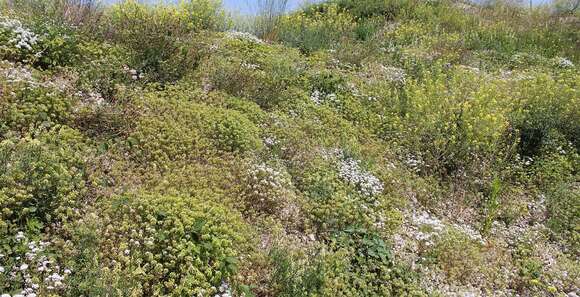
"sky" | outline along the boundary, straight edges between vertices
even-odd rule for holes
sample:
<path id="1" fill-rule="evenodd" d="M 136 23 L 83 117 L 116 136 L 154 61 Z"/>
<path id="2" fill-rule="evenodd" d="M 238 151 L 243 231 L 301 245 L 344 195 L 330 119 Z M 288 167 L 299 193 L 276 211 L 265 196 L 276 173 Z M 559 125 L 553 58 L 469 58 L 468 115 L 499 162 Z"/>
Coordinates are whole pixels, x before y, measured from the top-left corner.
<path id="1" fill-rule="evenodd" d="M 227 9 L 233 12 L 238 12 L 242 14 L 251 14 L 255 12 L 256 8 L 256 3 L 260 0 L 222 0 L 222 2 Z M 288 0 L 288 10 L 294 10 L 300 7 L 307 2 L 311 2 L 320 1 L 322 0 Z M 550 2 L 552 0 L 531 0 L 535 4 L 541 4 Z M 114 3 L 122 0 L 104 0 L 105 3 Z M 530 0 L 522 0 L 527 4 Z M 156 3 L 158 0 L 149 0 Z"/>
<path id="2" fill-rule="evenodd" d="M 257 0 L 222 0 L 222 2 L 227 9 L 245 14 L 250 14 L 255 12 L 255 8 Z M 294 10 L 298 8 L 307 1 L 305 0 L 288 0 L 288 10 Z"/>

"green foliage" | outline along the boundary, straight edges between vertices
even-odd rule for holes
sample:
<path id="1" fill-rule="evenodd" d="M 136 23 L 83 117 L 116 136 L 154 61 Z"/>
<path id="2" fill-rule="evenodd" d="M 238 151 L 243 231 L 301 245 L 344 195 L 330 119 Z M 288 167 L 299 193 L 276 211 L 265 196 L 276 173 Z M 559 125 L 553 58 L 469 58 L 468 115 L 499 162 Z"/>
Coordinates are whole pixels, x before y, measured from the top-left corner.
<path id="1" fill-rule="evenodd" d="M 0 17 L 0 54 L 0 58 L 16 62 L 24 62 L 42 68 L 53 68 L 59 66 L 71 65 L 75 62 L 78 55 L 78 47 L 77 49 L 78 36 L 69 27 L 40 20 L 33 20 L 26 24 L 15 18 L 7 17 Z"/>
<path id="2" fill-rule="evenodd" d="M 217 293 L 215 288 L 234 275 L 239 264 L 238 254 L 247 246 L 248 235 L 247 230 L 238 214 L 224 207 L 208 201 L 203 197 L 176 197 L 147 194 L 132 195 L 128 194 L 105 201 L 99 205 L 99 216 L 101 221 L 98 226 L 99 261 L 104 274 L 112 273 L 123 277 L 123 283 L 118 284 L 123 291 L 135 296 L 152 296 L 167 295 L 176 296 Z"/>
<path id="3" fill-rule="evenodd" d="M 484 82 L 482 78 L 468 70 L 459 69 L 449 72 L 439 72 L 443 69 L 429 73 L 425 81 L 412 81 L 406 84 L 403 91 L 400 95 L 397 111 L 401 114 L 401 123 L 395 121 L 394 125 L 403 125 L 395 129 L 406 130 L 405 142 L 410 141 L 409 145 L 416 154 L 420 154 L 431 170 L 450 173 L 458 169 L 468 167 L 471 160 L 476 160 L 480 158 L 486 158 L 503 150 L 502 141 L 509 125 L 507 114 L 510 110 L 510 102 L 507 98 L 509 94 L 504 83 L 499 81 L 491 83 Z"/>
<path id="4" fill-rule="evenodd" d="M 270 257 L 272 262 L 275 266 L 272 278 L 273 287 L 275 288 L 277 296 L 282 296 L 286 297 L 295 296 L 318 296 L 324 286 L 324 265 L 323 261 L 314 259 L 308 263 L 302 263 L 297 257 L 293 257 L 288 251 L 280 249 L 275 249 L 270 252 Z"/>
<path id="5" fill-rule="evenodd" d="M 262 144 L 258 136 L 259 131 L 255 125 L 244 115 L 236 111 L 217 109 L 210 120 L 212 123 L 212 137 L 216 147 L 222 150 L 232 152 L 244 152 L 256 150 Z"/>
<path id="6" fill-rule="evenodd" d="M 135 1 L 124 1 L 123 3 L 114 5 L 112 9 L 108 10 L 106 16 L 111 25 L 109 31 L 112 40 L 134 51 L 134 64 L 138 70 L 147 73 L 152 79 L 163 82 L 178 79 L 194 67 L 198 59 L 198 53 L 195 47 L 196 43 L 190 42 L 195 34 L 201 30 L 215 29 L 224 24 L 223 13 L 218 3 L 212 0 L 196 0 L 192 1 L 182 1 L 179 5 L 173 6 L 162 5 L 154 6 L 139 3 Z"/>
<path id="7" fill-rule="evenodd" d="M 473 279 L 478 277 L 484 260 L 483 250 L 480 243 L 476 242 L 463 233 L 454 230 L 450 230 L 444 234 L 442 238 L 437 242 L 433 249 L 429 252 L 428 257 L 434 260 L 449 278 L 456 280 L 462 283 L 468 283 Z"/>
<path id="8" fill-rule="evenodd" d="M 31 81 L 17 82 L 9 82 L 3 81 L 0 77 L 0 83 L 3 87 L 3 91 L 0 95 L 0 136 L 4 136 L 11 131 L 17 133 L 25 133 L 40 128 L 44 128 L 51 127 L 57 124 L 62 124 L 67 123 L 70 119 L 74 99 L 68 96 L 59 90 L 51 87 L 45 87 L 39 86 L 37 82 Z"/>
<path id="9" fill-rule="evenodd" d="M 548 225 L 555 234 L 556 237 L 561 238 L 570 245 L 573 251 L 578 251 L 580 248 L 580 230 L 577 229 L 580 224 L 580 192 L 576 185 L 556 184 L 552 190 L 548 194 L 546 198 L 548 213 Z"/>
<path id="10" fill-rule="evenodd" d="M 301 76 L 304 67 L 301 62 L 299 54 L 292 50 L 288 51 L 278 46 L 267 46 L 250 40 L 236 39 L 226 36 L 222 43 L 223 48 L 218 49 L 217 53 L 210 56 L 200 67 L 199 75 L 202 84 L 207 88 L 221 90 L 233 96 L 246 98 L 255 102 L 263 108 L 270 108 L 286 100 L 291 100 L 295 98 L 287 98 L 286 91 L 291 88 L 301 86 Z"/>
<path id="11" fill-rule="evenodd" d="M 261 144 L 256 126 L 244 115 L 238 111 L 209 106 L 194 101 L 204 100 L 205 96 L 199 90 L 186 88 L 182 90 L 178 87 L 166 91 L 150 92 L 134 103 L 141 111 L 143 115 L 136 124 L 134 129 L 127 141 L 133 155 L 143 162 L 152 162 L 161 167 L 166 166 L 169 161 L 177 161 L 192 160 L 199 157 L 196 153 L 208 153 L 213 149 L 229 152 L 242 153 L 259 148 Z"/>
<path id="12" fill-rule="evenodd" d="M 306 261 L 301 261 L 288 254 L 288 251 L 275 250 L 270 254 L 275 264 L 273 280 L 277 287 L 279 296 L 427 296 L 417 285 L 415 277 L 407 268 L 394 263 L 392 254 L 389 247 L 378 234 L 362 228 L 350 227 L 343 231 L 334 233 L 320 254 L 311 255 Z"/>
<path id="13" fill-rule="evenodd" d="M 489 193 L 486 204 L 487 204 L 485 210 L 486 214 L 482 229 L 483 233 L 487 234 L 491 228 L 491 226 L 497 215 L 498 209 L 500 206 L 500 201 L 499 201 L 502 188 L 502 181 L 496 176 L 492 181 Z"/>
<path id="14" fill-rule="evenodd" d="M 353 34 L 356 24 L 352 16 L 343 12 L 335 5 L 324 6 L 323 12 L 313 9 L 310 11 L 296 13 L 283 18 L 280 23 L 277 35 L 282 42 L 291 46 L 299 48 L 306 53 L 310 53 L 318 50 L 331 48 L 338 43 L 346 36 Z"/>
<path id="15" fill-rule="evenodd" d="M 38 232 L 51 224 L 65 221 L 73 216 L 75 208 L 79 206 L 82 199 L 87 190 L 87 181 L 85 163 L 85 159 L 87 152 L 85 141 L 77 131 L 64 127 L 57 127 L 38 138 L 27 137 L 20 139 L 4 139 L 0 144 L 0 205 L 2 221 L 0 228 L 0 235 L 14 234 L 18 231 L 28 230 L 32 232 Z"/>
<path id="16" fill-rule="evenodd" d="M 82 70 L 77 81 L 78 87 L 88 92 L 95 92 L 107 99 L 113 99 L 116 92 L 116 88 L 122 85 L 127 85 L 133 81 L 132 75 L 128 66 L 130 63 L 130 57 L 129 50 L 120 46 L 106 43 L 89 42 L 79 44 L 80 51 L 83 56 L 78 66 Z"/>
<path id="17" fill-rule="evenodd" d="M 245 32 L 221 32 L 229 23 L 218 1 L 188 0 L 175 5 L 147 4 L 132 0 L 101 8 L 92 1 L 0 0 L 0 234 L 0 295 L 55 296 L 407 296 L 474 294 L 558 296 L 575 290 L 580 268 L 574 257 L 578 252 L 578 186 L 580 123 L 580 85 L 577 16 L 553 14 L 545 8 L 524 9 L 501 1 L 482 5 L 451 1 L 379 0 L 330 0 L 278 17 L 277 11 L 260 33 L 265 41 Z M 36 268 L 49 259 L 51 271 Z M 27 278 L 40 285 L 35 289 Z"/>
<path id="18" fill-rule="evenodd" d="M 580 115 L 579 102 L 578 75 L 571 72 L 564 71 L 560 75 L 553 77 L 541 74 L 536 76 L 529 80 L 523 80 L 518 86 L 521 100 L 519 108 L 515 111 L 513 120 L 514 125 L 520 132 L 520 153 L 525 156 L 536 156 L 545 145 L 551 143 L 550 139 L 559 134 L 565 136 L 565 142 L 570 142 L 578 150 L 580 143 L 580 123 L 576 120 Z"/>

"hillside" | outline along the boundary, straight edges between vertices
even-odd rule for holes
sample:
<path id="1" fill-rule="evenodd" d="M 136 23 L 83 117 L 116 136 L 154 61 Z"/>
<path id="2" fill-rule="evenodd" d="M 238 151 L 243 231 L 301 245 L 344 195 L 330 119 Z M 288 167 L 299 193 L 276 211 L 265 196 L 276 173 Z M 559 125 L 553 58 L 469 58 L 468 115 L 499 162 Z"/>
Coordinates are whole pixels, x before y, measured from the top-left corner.
<path id="1" fill-rule="evenodd" d="M 239 27 L 214 0 L 190 0 L 174 6 L 150 6 L 131 1 L 103 7 L 90 1 L 0 0 L 0 297 L 73 296 L 320 296 L 544 296 L 577 297 L 580 292 L 580 19 L 577 11 L 558 11 L 545 7 L 531 9 L 501 2 L 479 5 L 452 0 L 332 0 L 254 24 L 254 34 L 232 30 Z"/>

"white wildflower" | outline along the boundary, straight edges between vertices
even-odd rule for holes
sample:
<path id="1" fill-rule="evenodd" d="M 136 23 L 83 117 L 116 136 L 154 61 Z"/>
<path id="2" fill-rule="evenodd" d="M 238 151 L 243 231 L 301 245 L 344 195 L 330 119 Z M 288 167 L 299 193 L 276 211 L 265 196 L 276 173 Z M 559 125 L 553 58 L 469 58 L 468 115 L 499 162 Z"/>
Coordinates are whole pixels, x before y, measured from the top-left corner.
<path id="1" fill-rule="evenodd" d="M 244 62 L 241 65 L 241 67 L 247 69 L 252 70 L 256 70 L 260 68 L 260 65 Z"/>
<path id="2" fill-rule="evenodd" d="M 569 59 L 561 57 L 557 57 L 559 58 L 556 58 L 556 64 L 558 67 L 565 68 L 572 68 L 575 66 L 572 61 L 569 60 Z"/>
<path id="3" fill-rule="evenodd" d="M 0 18 L 0 32 L 8 32 L 10 38 L 7 43 L 18 49 L 23 49 L 31 51 L 33 47 L 39 42 L 39 38 L 36 34 L 25 27 L 21 22 L 17 20 L 4 18 Z"/>
<path id="4" fill-rule="evenodd" d="M 334 93 L 327 94 L 318 90 L 314 90 L 311 94 L 310 97 L 311 101 L 315 103 L 316 105 L 320 105 L 325 103 L 328 102 L 334 103 L 338 102 L 338 96 Z"/>
<path id="5" fill-rule="evenodd" d="M 226 32 L 226 37 L 230 39 L 235 39 L 253 42 L 253 43 L 262 44 L 265 42 L 254 35 L 246 32 L 232 31 L 234 30 Z"/>
<path id="6" fill-rule="evenodd" d="M 382 74 L 383 74 L 386 79 L 394 83 L 405 84 L 406 74 L 404 70 L 400 68 L 381 65 Z"/>
<path id="7" fill-rule="evenodd" d="M 273 146 L 279 143 L 275 136 L 269 136 L 265 138 L 264 139 L 263 141 L 265 145 L 269 146 Z"/>
<path id="8" fill-rule="evenodd" d="M 15 237 L 16 240 L 19 241 L 20 241 L 26 238 L 23 232 L 20 231 L 20 233 L 19 231 Z"/>
<path id="9" fill-rule="evenodd" d="M 360 193 L 367 196 L 375 196 L 383 192 L 384 186 L 382 182 L 376 177 L 369 172 L 366 171 L 360 167 L 360 161 L 350 158 L 346 158 L 340 162 L 339 167 L 339 176 L 344 180 L 352 184 L 357 187 Z"/>

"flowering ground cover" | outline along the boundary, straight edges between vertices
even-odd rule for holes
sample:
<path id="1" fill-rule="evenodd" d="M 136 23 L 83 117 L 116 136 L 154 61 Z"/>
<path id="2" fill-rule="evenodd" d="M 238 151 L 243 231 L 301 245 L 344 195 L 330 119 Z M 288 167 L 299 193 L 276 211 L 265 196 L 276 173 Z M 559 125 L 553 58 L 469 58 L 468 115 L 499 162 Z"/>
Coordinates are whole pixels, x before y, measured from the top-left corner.
<path id="1" fill-rule="evenodd" d="M 541 296 L 574 297 L 580 295 L 580 15 L 562 2 L 555 6 L 529 8 L 499 1 L 482 5 L 450 0 L 329 0 L 265 20 L 256 15 L 256 28 L 242 27 L 214 0 L 187 0 L 175 5 L 145 5 L 133 0 L 102 7 L 91 1 L 0 1 L 0 297 L 73 296 L 319 296 Z"/>

